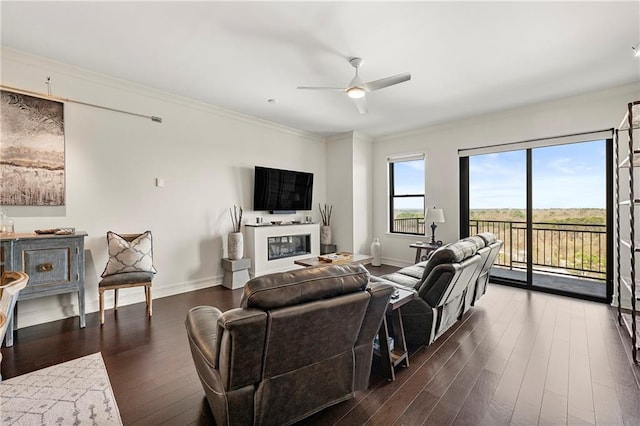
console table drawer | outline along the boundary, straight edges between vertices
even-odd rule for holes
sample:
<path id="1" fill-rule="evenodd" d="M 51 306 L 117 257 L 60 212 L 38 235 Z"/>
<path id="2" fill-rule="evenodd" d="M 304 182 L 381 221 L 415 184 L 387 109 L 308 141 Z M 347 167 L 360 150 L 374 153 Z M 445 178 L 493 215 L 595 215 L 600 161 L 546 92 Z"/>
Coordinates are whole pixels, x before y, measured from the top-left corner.
<path id="1" fill-rule="evenodd" d="M 57 248 L 33 250 L 24 250 L 23 254 L 24 264 L 24 270 L 29 276 L 29 287 L 40 285 L 68 283 L 73 280 L 70 274 L 70 256 L 71 258 L 70 248 L 67 247 L 63 248 Z"/>

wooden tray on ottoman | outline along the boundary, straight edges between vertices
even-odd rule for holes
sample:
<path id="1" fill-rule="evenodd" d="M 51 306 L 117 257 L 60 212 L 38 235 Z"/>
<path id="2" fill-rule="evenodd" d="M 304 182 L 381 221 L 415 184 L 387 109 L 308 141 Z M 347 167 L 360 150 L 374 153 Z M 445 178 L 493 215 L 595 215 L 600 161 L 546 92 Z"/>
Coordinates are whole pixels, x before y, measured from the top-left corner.
<path id="1" fill-rule="evenodd" d="M 326 266 L 340 264 L 365 264 L 370 262 L 374 258 L 370 255 L 358 254 L 351 254 L 350 252 L 351 258 L 347 260 L 344 258 L 338 260 L 342 263 L 336 263 L 336 259 L 331 259 L 331 262 L 326 262 L 320 259 L 320 258 L 328 255 L 319 256 L 296 260 L 293 262 L 297 265 L 306 266 L 304 267 Z M 331 253 L 334 254 L 339 254 L 337 253 Z"/>
<path id="2" fill-rule="evenodd" d="M 353 257 L 352 253 L 346 252 L 336 252 L 318 256 L 319 261 L 326 263 L 337 264 L 347 264 L 352 262 Z"/>

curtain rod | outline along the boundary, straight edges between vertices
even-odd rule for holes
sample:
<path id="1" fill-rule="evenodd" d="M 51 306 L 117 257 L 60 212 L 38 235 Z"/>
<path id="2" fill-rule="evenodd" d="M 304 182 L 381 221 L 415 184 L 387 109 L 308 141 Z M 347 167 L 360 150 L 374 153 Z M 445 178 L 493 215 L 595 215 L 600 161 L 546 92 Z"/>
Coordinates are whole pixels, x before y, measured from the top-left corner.
<path id="1" fill-rule="evenodd" d="M 418 153 L 416 154 L 406 154 L 394 156 L 391 156 L 387 157 L 387 161 L 390 162 L 398 162 L 414 160 L 422 160 L 426 157 L 424 153 Z"/>
<path id="2" fill-rule="evenodd" d="M 16 88 L 11 86 L 0 84 L 0 88 L 23 94 L 30 95 L 34 95 L 43 98 L 57 101 L 74 103 L 87 106 L 101 109 L 135 116 L 145 118 L 151 119 L 153 122 L 162 123 L 162 118 L 160 117 L 141 114 L 103 106 L 76 100 L 68 99 L 28 90 Z"/>
<path id="3" fill-rule="evenodd" d="M 568 134 L 563 135 L 546 137 L 530 139 L 516 142 L 511 142 L 499 144 L 483 146 L 481 147 L 466 148 L 458 149 L 458 154 L 462 151 L 475 150 L 479 149 L 494 148 L 502 147 L 519 144 L 534 142 L 571 137 L 580 136 L 599 133 L 604 132 L 611 132 L 613 137 L 614 128 L 604 129 L 591 131 Z"/>

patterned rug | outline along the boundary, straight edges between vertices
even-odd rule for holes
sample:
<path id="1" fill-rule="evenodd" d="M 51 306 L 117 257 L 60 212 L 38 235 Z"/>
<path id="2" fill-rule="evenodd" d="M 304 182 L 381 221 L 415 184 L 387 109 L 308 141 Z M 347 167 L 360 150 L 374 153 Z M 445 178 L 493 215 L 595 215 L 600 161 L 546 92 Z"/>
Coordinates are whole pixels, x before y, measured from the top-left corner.
<path id="1" fill-rule="evenodd" d="M 103 359 L 100 352 L 81 358 L 29 373 L 0 382 L 0 425 L 123 425 L 120 417 Z"/>

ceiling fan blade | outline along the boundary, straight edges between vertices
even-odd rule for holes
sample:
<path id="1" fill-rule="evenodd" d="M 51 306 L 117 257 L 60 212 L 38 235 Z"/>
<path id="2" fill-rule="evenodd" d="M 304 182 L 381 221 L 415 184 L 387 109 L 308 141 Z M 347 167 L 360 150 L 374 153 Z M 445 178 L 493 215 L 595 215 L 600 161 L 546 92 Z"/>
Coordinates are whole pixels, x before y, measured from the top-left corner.
<path id="1" fill-rule="evenodd" d="M 367 104 L 366 97 L 360 97 L 362 98 L 353 99 L 354 103 L 355 103 L 358 110 L 361 114 L 367 114 L 368 112 L 368 108 Z"/>
<path id="2" fill-rule="evenodd" d="M 347 88 L 335 87 L 326 87 L 306 86 L 298 86 L 297 89 L 310 90 L 336 90 L 345 91 L 346 89 Z"/>
<path id="3" fill-rule="evenodd" d="M 369 82 L 363 84 L 362 86 L 365 90 L 370 91 L 378 90 L 387 87 L 407 81 L 411 79 L 411 74 L 407 72 L 393 76 Z"/>

